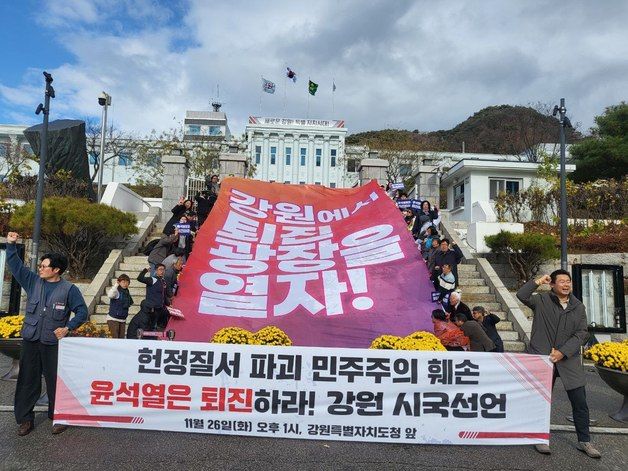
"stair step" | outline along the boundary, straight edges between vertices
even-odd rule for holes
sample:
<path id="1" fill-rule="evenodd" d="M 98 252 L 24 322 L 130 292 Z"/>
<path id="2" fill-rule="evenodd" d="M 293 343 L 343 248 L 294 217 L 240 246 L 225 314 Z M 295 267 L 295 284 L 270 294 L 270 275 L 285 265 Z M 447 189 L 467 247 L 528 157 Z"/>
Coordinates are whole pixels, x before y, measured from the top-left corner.
<path id="1" fill-rule="evenodd" d="M 469 306 L 470 310 L 475 306 L 479 305 L 483 307 L 488 311 L 497 315 L 502 319 L 506 319 L 506 314 L 503 312 L 497 312 L 502 308 L 500 303 L 494 302 L 479 302 L 473 305 L 473 302 L 469 302 L 463 294 L 462 301 Z"/>
<path id="2" fill-rule="evenodd" d="M 513 331 L 500 331 L 499 334 L 502 339 L 504 342 L 509 341 L 518 341 L 519 339 L 519 335 L 517 332 Z"/>
<path id="3" fill-rule="evenodd" d="M 475 305 L 483 303 L 495 303 L 495 295 L 488 293 L 469 293 L 466 291 L 462 290 L 462 298 L 463 302 L 471 307 L 471 304 L 475 304 Z"/>
<path id="4" fill-rule="evenodd" d="M 477 272 L 477 269 L 475 265 L 471 264 L 460 264 L 456 267 L 459 273 Z"/>
<path id="5" fill-rule="evenodd" d="M 482 278 L 476 277 L 470 278 L 472 277 L 459 277 L 458 284 L 459 282 L 459 286 L 463 287 L 468 286 L 485 286 L 486 284 L 484 280 Z"/>
<path id="6" fill-rule="evenodd" d="M 525 343 L 521 341 L 504 341 L 504 350 L 507 352 L 524 352 L 525 350 Z"/>
<path id="7" fill-rule="evenodd" d="M 142 255 L 137 255 L 135 256 L 125 256 L 123 260 L 123 263 L 134 264 L 141 264 L 145 266 L 148 263 L 147 258 L 149 257 Z"/>
<path id="8" fill-rule="evenodd" d="M 489 288 L 488 286 L 466 286 L 460 285 L 460 290 L 466 295 L 467 293 L 472 294 L 470 293 L 477 294 L 488 294 L 490 293 Z"/>
<path id="9" fill-rule="evenodd" d="M 500 331 L 511 331 L 513 330 L 513 326 L 512 322 L 503 320 L 502 320 L 497 324 L 496 325 L 496 330 Z"/>
<path id="10" fill-rule="evenodd" d="M 149 265 L 147 260 L 146 260 L 142 263 L 128 263 L 124 262 L 119 265 L 118 270 L 127 273 L 127 274 L 132 273 L 138 273 L 145 268 L 148 268 Z"/>
<path id="11" fill-rule="evenodd" d="M 138 281 L 136 285 L 130 285 L 128 289 L 131 296 L 135 298 L 138 297 L 142 297 L 145 295 L 145 291 L 146 285 L 141 284 Z M 105 291 L 108 291 L 112 285 L 111 285 L 107 287 Z"/>

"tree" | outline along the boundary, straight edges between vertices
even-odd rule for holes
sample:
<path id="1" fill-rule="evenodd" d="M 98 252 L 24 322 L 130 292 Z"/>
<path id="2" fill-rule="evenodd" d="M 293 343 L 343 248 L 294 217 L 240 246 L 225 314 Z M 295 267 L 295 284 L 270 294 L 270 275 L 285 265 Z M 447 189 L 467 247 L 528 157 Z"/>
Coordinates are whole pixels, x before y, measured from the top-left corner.
<path id="1" fill-rule="evenodd" d="M 32 169 L 32 164 L 37 162 L 37 157 L 31 153 L 27 152 L 19 142 L 11 140 L 0 144 L 4 150 L 4 155 L 0 156 L 0 175 L 2 175 L 4 179 L 10 180 L 22 175 Z"/>
<path id="2" fill-rule="evenodd" d="M 190 165 L 191 176 L 202 177 L 212 173 L 218 173 L 219 167 L 219 156 L 222 145 L 221 141 L 207 139 L 196 141 L 182 145 L 183 133 L 181 129 L 172 128 L 172 129 L 158 133 L 154 129 L 145 139 L 136 141 L 133 146 L 134 150 L 134 171 L 137 176 L 137 182 L 142 185 L 162 184 L 164 171 L 162 163 L 162 158 L 176 150 L 181 151 L 183 156 L 187 157 Z"/>
<path id="3" fill-rule="evenodd" d="M 89 264 L 95 262 L 102 263 L 116 243 L 137 232 L 136 216 L 103 204 L 91 203 L 85 199 L 66 197 L 52 197 L 44 199 L 42 217 L 42 239 L 46 241 L 52 250 L 67 255 L 69 262 L 69 274 L 76 278 L 84 278 L 89 276 Z M 10 222 L 11 227 L 27 236 L 32 233 L 34 216 L 34 202 L 15 209 Z"/>
<path id="4" fill-rule="evenodd" d="M 608 107 L 603 114 L 595 118 L 596 126 L 591 129 L 592 137 L 570 147 L 570 152 L 576 163 L 576 171 L 569 176 L 573 181 L 580 182 L 593 181 L 599 179 L 622 179 L 628 172 L 628 104 L 622 101 L 620 104 Z"/>
<path id="5" fill-rule="evenodd" d="M 103 164 L 106 166 L 108 162 L 112 161 L 126 155 L 130 157 L 135 151 L 139 143 L 132 135 L 117 128 L 112 124 L 106 129 L 105 142 L 105 156 Z M 94 182 L 99 172 L 100 164 L 101 136 L 101 123 L 90 119 L 86 119 L 86 144 L 90 165 L 91 181 Z"/>

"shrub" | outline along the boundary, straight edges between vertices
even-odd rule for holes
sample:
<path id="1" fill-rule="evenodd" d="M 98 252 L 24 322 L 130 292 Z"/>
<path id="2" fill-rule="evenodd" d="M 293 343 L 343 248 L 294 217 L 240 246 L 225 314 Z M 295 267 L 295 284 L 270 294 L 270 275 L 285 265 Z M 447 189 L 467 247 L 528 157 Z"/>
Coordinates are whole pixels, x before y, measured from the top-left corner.
<path id="1" fill-rule="evenodd" d="M 89 276 L 87 272 L 89 262 L 98 261 L 102 263 L 109 253 L 120 241 L 137 232 L 135 215 L 124 212 L 106 205 L 93 203 L 83 199 L 68 197 L 52 197 L 44 199 L 42 215 L 42 240 L 46 241 L 52 251 L 61 253 L 67 256 L 69 261 L 69 273 L 75 278 L 85 278 Z M 15 210 L 10 221 L 11 227 L 25 236 L 32 235 L 35 208 L 32 202 Z"/>
<path id="2" fill-rule="evenodd" d="M 505 231 L 502 231 L 495 235 L 485 237 L 486 244 L 495 253 L 501 253 L 506 255 L 513 272 L 517 275 L 519 284 L 521 285 L 533 277 L 538 271 L 540 267 L 545 261 L 557 258 L 561 255 L 557 248 L 555 239 L 550 235 L 531 233 L 518 234 Z"/>

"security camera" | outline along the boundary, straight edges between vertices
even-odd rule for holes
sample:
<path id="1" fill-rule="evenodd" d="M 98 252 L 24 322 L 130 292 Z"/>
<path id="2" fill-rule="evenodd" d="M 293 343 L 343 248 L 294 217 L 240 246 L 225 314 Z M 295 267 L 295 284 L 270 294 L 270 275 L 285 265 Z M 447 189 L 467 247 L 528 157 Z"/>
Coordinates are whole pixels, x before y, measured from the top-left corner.
<path id="1" fill-rule="evenodd" d="M 36 109 L 35 113 L 38 115 L 43 111 L 44 107 L 44 106 L 41 102 Z"/>
<path id="2" fill-rule="evenodd" d="M 98 102 L 100 106 L 104 106 L 107 105 L 107 106 L 111 105 L 111 96 L 106 93 L 103 91 L 99 97 L 98 100 Z"/>
<path id="3" fill-rule="evenodd" d="M 560 109 L 558 105 L 555 105 L 553 109 L 552 115 L 555 117 L 558 113 Z"/>
<path id="4" fill-rule="evenodd" d="M 49 84 L 53 82 L 53 78 L 51 74 L 46 72 L 47 71 L 43 71 L 43 74 L 45 77 L 46 82 Z"/>
<path id="5" fill-rule="evenodd" d="M 572 128 L 573 130 L 573 127 L 568 117 L 565 116 L 563 119 L 563 126 L 567 128 Z"/>

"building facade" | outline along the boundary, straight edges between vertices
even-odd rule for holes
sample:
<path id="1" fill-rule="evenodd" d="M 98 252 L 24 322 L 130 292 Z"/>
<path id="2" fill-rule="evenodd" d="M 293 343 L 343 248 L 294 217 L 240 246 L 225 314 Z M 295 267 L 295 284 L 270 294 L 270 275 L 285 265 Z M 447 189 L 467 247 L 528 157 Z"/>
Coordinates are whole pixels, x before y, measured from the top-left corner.
<path id="1" fill-rule="evenodd" d="M 251 164 L 255 166 L 254 178 L 265 181 L 295 184 L 308 184 L 321 185 L 333 188 L 341 188 L 353 186 L 347 177 L 344 149 L 347 130 L 342 120 L 328 120 L 275 118 L 250 116 L 245 130 Z"/>

